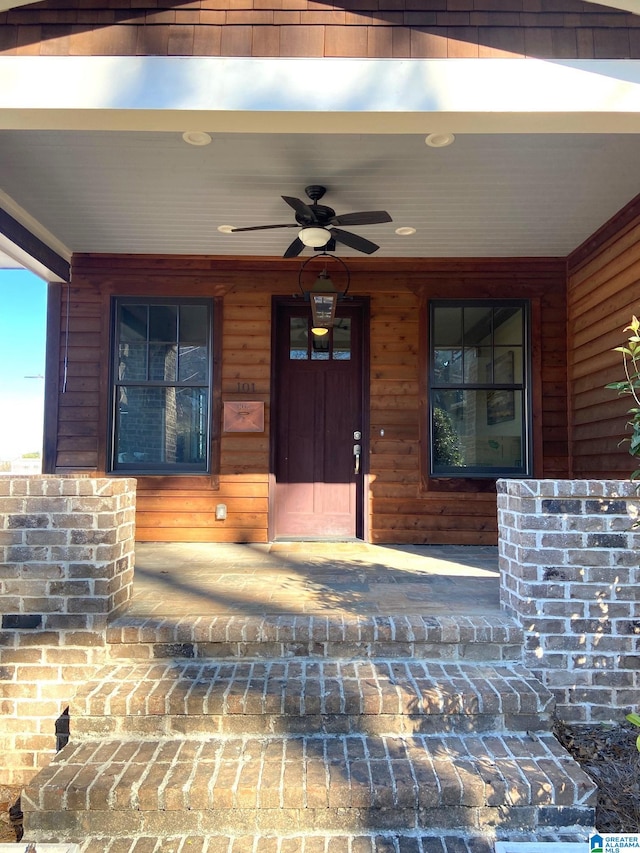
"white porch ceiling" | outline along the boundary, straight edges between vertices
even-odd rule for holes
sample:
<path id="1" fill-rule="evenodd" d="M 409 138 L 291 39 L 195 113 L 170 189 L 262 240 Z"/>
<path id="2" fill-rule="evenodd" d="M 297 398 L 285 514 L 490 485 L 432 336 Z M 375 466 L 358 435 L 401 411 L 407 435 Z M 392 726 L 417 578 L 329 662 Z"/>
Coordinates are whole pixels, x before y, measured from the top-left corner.
<path id="1" fill-rule="evenodd" d="M 348 228 L 381 245 L 375 257 L 447 257 L 566 256 L 640 191 L 640 136 L 632 134 L 458 134 L 452 147 L 437 149 L 426 147 L 423 134 L 315 134 L 313 125 L 322 119 L 309 115 L 309 133 L 212 133 L 213 143 L 201 148 L 186 144 L 179 133 L 143 131 L 0 130 L 0 190 L 72 252 L 147 253 L 280 256 L 297 233 L 294 228 L 221 235 L 217 227 L 295 223 L 293 212 L 280 198 L 281 194 L 303 198 L 306 185 L 316 183 L 328 187 L 324 202 L 340 214 L 354 211 L 387 209 L 394 223 Z M 416 228 L 415 236 L 399 237 L 394 230 L 402 225 Z M 362 255 L 341 245 L 337 253 L 344 257 Z"/>

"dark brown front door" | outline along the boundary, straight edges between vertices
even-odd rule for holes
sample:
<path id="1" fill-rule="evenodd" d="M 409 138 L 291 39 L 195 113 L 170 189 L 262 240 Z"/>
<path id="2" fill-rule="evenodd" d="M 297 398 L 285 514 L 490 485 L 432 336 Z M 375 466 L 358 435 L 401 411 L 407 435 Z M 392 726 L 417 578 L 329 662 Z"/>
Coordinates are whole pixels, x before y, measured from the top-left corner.
<path id="1" fill-rule="evenodd" d="M 278 305 L 276 311 L 276 390 L 274 466 L 275 482 L 273 535 L 277 538 L 299 538 L 328 539 L 362 537 L 364 435 L 363 409 L 363 306 L 339 305 L 334 326 L 326 336 L 319 337 L 311 333 L 310 307 L 305 303 L 296 305 Z"/>

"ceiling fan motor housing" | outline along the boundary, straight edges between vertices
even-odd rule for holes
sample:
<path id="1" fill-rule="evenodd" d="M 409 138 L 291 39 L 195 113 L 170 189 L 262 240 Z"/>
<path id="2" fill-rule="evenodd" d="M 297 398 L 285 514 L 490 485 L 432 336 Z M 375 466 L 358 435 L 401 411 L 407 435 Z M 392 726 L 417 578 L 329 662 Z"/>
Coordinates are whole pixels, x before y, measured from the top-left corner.
<path id="1" fill-rule="evenodd" d="M 321 185 L 310 185 L 305 188 L 306 194 L 314 203 L 320 200 L 324 196 L 326 192 L 326 188 Z"/>
<path id="2" fill-rule="evenodd" d="M 305 226 L 317 225 L 322 227 L 329 223 L 329 220 L 335 217 L 335 210 L 325 205 L 319 205 L 314 202 L 313 206 L 309 209 L 313 211 L 314 217 L 305 216 L 301 213 L 296 212 L 295 216 L 296 220 L 300 225 Z"/>

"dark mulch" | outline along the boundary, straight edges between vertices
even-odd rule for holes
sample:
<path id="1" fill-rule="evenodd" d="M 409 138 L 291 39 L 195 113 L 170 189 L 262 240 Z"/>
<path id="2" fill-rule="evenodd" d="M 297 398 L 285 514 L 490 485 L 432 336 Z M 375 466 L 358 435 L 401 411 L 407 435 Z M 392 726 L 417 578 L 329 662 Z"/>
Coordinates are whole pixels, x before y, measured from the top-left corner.
<path id="1" fill-rule="evenodd" d="M 20 810 L 19 797 L 16 799 L 19 789 L 4 786 L 0 786 L 0 843 L 15 842 L 20 839 L 22 832 L 22 814 Z"/>
<path id="2" fill-rule="evenodd" d="M 558 739 L 596 784 L 598 788 L 598 799 L 596 809 L 596 829 L 602 833 L 636 833 L 640 827 L 640 753 L 635 745 L 640 729 L 627 722 L 619 724 L 587 724 L 571 726 L 558 721 L 555 726 L 554 733 Z"/>
<path id="3" fill-rule="evenodd" d="M 8 808 L 7 813 L 3 813 L 0 819 L 0 842 L 4 843 L 9 842 L 19 842 L 23 836 L 23 815 L 21 810 L 20 797 Z"/>

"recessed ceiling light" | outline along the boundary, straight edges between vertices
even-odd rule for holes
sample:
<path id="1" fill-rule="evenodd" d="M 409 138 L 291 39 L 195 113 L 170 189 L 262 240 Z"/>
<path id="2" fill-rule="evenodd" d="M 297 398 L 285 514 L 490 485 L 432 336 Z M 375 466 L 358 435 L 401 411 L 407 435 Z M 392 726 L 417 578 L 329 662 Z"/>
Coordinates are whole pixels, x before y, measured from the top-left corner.
<path id="1" fill-rule="evenodd" d="M 454 134 L 450 133 L 431 133 L 425 138 L 425 142 L 429 147 L 439 148 L 451 145 L 455 140 Z"/>
<path id="2" fill-rule="evenodd" d="M 224 234 L 228 234 L 233 233 L 234 229 L 235 231 L 235 226 L 231 225 L 221 225 L 216 229 L 220 232 Z"/>
<path id="3" fill-rule="evenodd" d="M 182 134 L 183 140 L 187 143 L 194 146 L 204 146 L 209 144 L 212 140 L 211 136 L 208 133 L 200 131 L 189 131 Z"/>
<path id="4" fill-rule="evenodd" d="M 406 226 L 404 227 L 400 227 L 394 230 L 396 234 L 402 236 L 408 236 L 412 235 L 416 233 L 416 229 L 413 227 Z"/>

